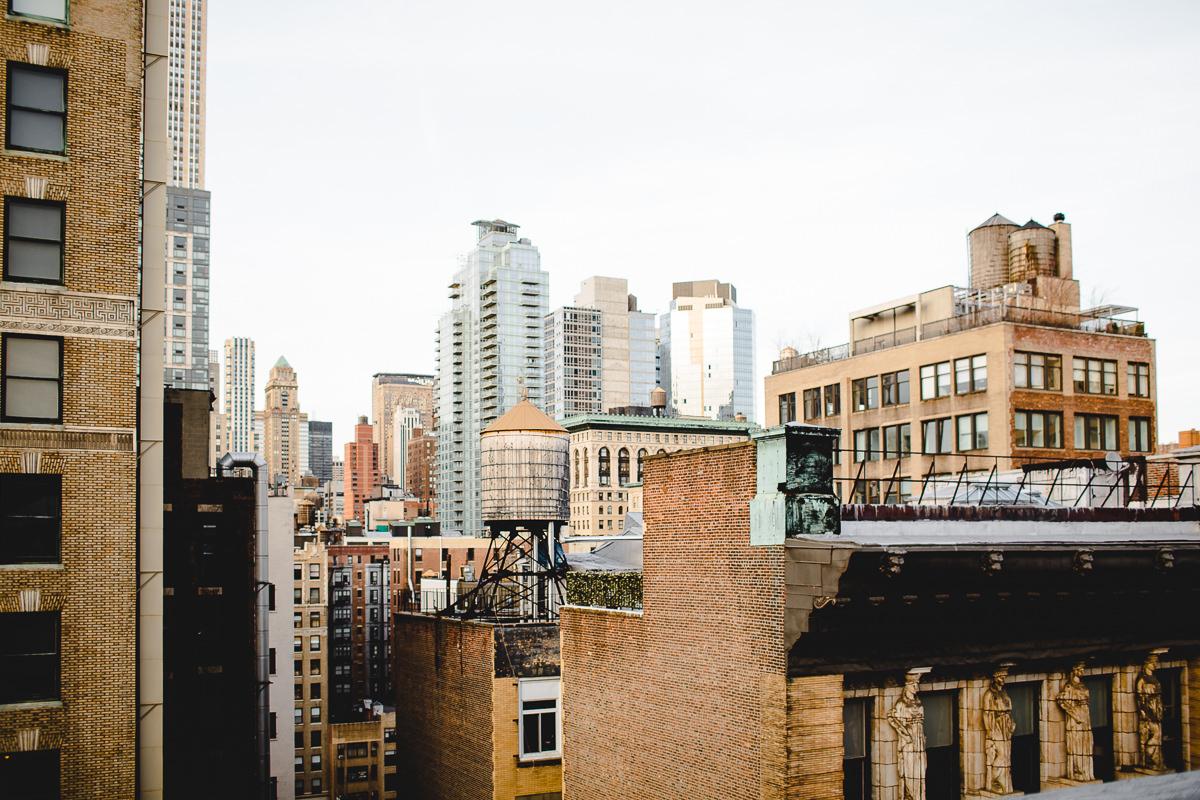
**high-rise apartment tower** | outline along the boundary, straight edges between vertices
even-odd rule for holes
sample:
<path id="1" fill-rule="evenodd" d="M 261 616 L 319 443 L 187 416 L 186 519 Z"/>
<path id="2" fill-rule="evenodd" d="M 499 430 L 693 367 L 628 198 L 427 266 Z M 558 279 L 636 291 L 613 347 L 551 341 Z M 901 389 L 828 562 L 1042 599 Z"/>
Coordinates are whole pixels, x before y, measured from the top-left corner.
<path id="1" fill-rule="evenodd" d="M 258 452 L 259 448 L 254 426 L 255 408 L 255 346 L 253 340 L 241 336 L 225 340 L 224 426 L 222 431 L 225 449 L 230 452 Z"/>
<path id="2" fill-rule="evenodd" d="M 282 476 L 291 487 L 298 485 L 300 477 L 308 471 L 308 415 L 301 412 L 298 396 L 298 381 L 294 370 L 282 355 L 271 370 L 265 389 L 265 407 L 263 411 L 263 452 L 271 482 Z"/>
<path id="3" fill-rule="evenodd" d="M 435 391 L 435 411 L 438 421 L 438 510 L 443 529 L 473 534 L 484 529 L 480 509 L 480 461 L 479 438 L 483 428 L 518 403 L 525 396 L 536 405 L 542 405 L 543 322 L 548 310 L 548 274 L 541 269 L 539 252 L 529 239 L 518 237 L 518 226 L 501 220 L 473 222 L 477 230 L 477 243 L 449 285 L 453 308 L 440 318 L 438 330 L 438 380 Z"/>
<path id="4" fill-rule="evenodd" d="M 168 262 L 164 288 L 167 318 L 164 383 L 171 388 L 190 389 L 211 388 L 209 349 L 209 256 L 211 196 L 204 188 L 206 2 L 202 0 L 169 0 L 169 35 L 167 43 L 168 79 L 167 88 L 168 110 L 166 129 L 171 161 L 167 190 L 166 231 Z"/>
<path id="5" fill-rule="evenodd" d="M 375 432 L 375 443 L 379 446 L 380 472 L 400 484 L 404 479 L 403 466 L 394 462 L 393 415 L 396 409 L 413 408 L 419 410 L 421 419 L 419 426 L 431 430 L 433 422 L 433 392 L 434 376 L 402 373 L 376 373 L 372 380 L 372 406 L 371 419 Z"/>

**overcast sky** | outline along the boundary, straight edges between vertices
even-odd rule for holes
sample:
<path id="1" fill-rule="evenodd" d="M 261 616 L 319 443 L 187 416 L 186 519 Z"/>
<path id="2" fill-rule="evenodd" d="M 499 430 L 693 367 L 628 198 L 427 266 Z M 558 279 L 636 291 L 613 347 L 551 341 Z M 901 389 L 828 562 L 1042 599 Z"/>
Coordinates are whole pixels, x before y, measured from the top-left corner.
<path id="1" fill-rule="evenodd" d="M 1085 304 L 1135 305 L 1157 345 L 1160 440 L 1174 441 L 1179 430 L 1200 426 L 1197 352 L 1199 175 L 1200 3 L 929 3 L 606 2 L 292 2 L 285 5 L 255 1 L 208 5 L 207 188 L 212 191 L 212 348 L 235 334 L 256 340 L 258 407 L 269 367 L 283 354 L 298 371 L 301 405 L 312 419 L 333 420 L 337 458 L 358 414 L 370 414 L 370 376 L 381 371 L 433 373 L 435 320 L 451 307 L 446 291 L 459 257 L 474 245 L 473 219 L 508 219 L 538 246 L 550 280 L 550 308 L 570 303 L 586 276 L 626 277 L 643 311 L 665 312 L 673 281 L 717 279 L 735 284 L 740 304 L 757 313 L 757 375 L 766 376 L 783 343 L 803 351 L 847 341 L 847 312 L 917 291 L 967 282 L 966 233 L 994 213 L 1049 224 L 1058 211 L 1073 225 L 1074 268 Z"/>

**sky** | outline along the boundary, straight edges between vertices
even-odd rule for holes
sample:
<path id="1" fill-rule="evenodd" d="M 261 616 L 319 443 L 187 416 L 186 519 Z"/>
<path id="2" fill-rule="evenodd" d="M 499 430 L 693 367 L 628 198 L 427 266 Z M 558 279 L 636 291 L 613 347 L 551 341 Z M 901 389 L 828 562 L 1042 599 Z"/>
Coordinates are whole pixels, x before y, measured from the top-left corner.
<path id="1" fill-rule="evenodd" d="M 1194 232 L 1200 215 L 1200 4 L 1185 2 L 1108 3 L 670 2 L 314 2 L 268 3 L 250 0 L 208 4 L 206 181 L 212 200 L 211 347 L 237 335 L 256 340 L 258 407 L 269 368 L 283 354 L 297 371 L 302 410 L 333 425 L 336 458 L 360 414 L 370 414 L 370 381 L 375 372 L 435 372 L 435 321 L 450 308 L 447 285 L 475 238 L 473 220 L 503 218 L 537 245 L 550 280 L 550 308 L 569 304 L 589 275 L 625 277 L 644 311 L 666 312 L 674 281 L 716 279 L 736 285 L 739 304 L 756 312 L 756 374 L 766 376 L 783 345 L 804 351 L 847 342 L 848 312 L 918 291 L 968 282 L 966 233 L 993 214 L 1050 224 L 1058 211 L 1072 224 L 1074 269 L 1084 306 L 1112 303 L 1135 306 L 1157 344 L 1159 441 L 1200 425 L 1196 350 L 1200 281 Z M 764 404 L 761 381 L 756 388 L 760 423 Z"/>

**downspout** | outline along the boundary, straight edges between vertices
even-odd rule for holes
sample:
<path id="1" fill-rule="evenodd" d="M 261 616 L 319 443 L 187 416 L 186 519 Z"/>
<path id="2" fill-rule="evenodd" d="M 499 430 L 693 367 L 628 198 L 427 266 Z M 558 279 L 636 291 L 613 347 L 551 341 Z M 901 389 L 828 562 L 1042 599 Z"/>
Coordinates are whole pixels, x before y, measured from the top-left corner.
<path id="1" fill-rule="evenodd" d="M 227 453 L 217 463 L 217 476 L 226 477 L 236 468 L 248 468 L 253 472 L 255 484 L 255 586 L 257 598 L 256 627 L 256 654 L 258 690 L 256 694 L 256 712 L 258 723 L 256 747 L 259 766 L 261 797 L 268 798 L 270 781 L 270 757 L 269 652 L 268 630 L 269 596 L 267 498 L 268 494 L 268 478 L 266 461 L 259 453 Z"/>
<path id="2" fill-rule="evenodd" d="M 410 594 L 409 601 L 410 607 L 405 609 L 405 611 L 411 611 L 416 601 L 415 588 L 413 569 L 412 536 L 412 524 L 408 526 L 407 540 L 408 584 Z"/>

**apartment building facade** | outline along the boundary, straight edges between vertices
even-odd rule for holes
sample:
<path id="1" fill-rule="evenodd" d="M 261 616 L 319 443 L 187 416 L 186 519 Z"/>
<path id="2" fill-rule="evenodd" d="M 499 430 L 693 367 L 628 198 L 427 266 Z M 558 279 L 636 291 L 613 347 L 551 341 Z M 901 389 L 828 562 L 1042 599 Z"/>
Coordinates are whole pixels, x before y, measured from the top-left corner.
<path id="1" fill-rule="evenodd" d="M 163 193 L 143 199 L 142 180 L 162 180 L 165 162 L 150 156 L 142 166 L 143 135 L 160 144 L 166 127 L 162 104 L 147 103 L 144 87 L 165 80 L 165 70 L 142 71 L 143 33 L 161 40 L 166 25 L 145 24 L 142 2 L 94 3 L 11 3 L 0 23 L 0 39 L 6 59 L 4 145 L 0 160 L 4 197 L 3 281 L 0 287 L 0 529 L 5 532 L 0 574 L 0 695 L 0 786 L 10 793 L 67 798 L 134 795 L 137 776 L 139 701 L 145 702 L 145 741 L 161 745 L 161 680 L 147 682 L 138 696 L 138 623 L 147 621 L 148 640 L 161 642 L 161 453 L 138 465 L 138 441 L 161 436 L 161 425 L 139 426 L 138 368 L 161 371 L 162 327 L 151 322 L 139 334 L 138 308 L 161 310 L 161 258 L 156 253 L 165 214 Z M 157 600 L 139 608 L 139 524 L 145 525 L 146 561 L 158 563 Z M 158 513 L 138 517 L 139 466 L 157 486 Z M 144 230 L 154 252 L 141 260 L 138 219 L 143 205 L 155 220 Z M 162 416 L 162 392 L 150 389 L 143 407 Z M 105 543 L 104 564 L 94 559 L 97 542 Z M 139 298 L 140 280 L 154 288 Z M 143 132 L 142 114 L 154 130 Z"/>
<path id="2" fill-rule="evenodd" d="M 330 720 L 328 701 L 330 697 L 329 594 L 328 554 L 324 544 L 312 540 L 295 550 L 293 562 L 294 576 L 293 594 L 294 620 L 293 668 L 294 682 L 294 797 L 330 797 L 330 788 L 327 773 L 326 753 Z"/>
<path id="3" fill-rule="evenodd" d="M 380 476 L 378 446 L 374 441 L 374 426 L 367 423 L 365 416 L 360 416 L 358 424 L 354 427 L 354 440 L 344 445 L 344 480 L 345 502 L 344 515 L 346 520 L 364 520 L 364 503 L 370 496 L 373 489 L 380 484 Z"/>
<path id="4" fill-rule="evenodd" d="M 307 414 L 300 411 L 298 383 L 295 371 L 282 355 L 270 371 L 265 390 L 265 406 L 263 410 L 263 454 L 267 463 L 272 484 L 281 477 L 289 486 L 297 486 L 308 468 L 309 457 L 308 424 Z"/>
<path id="5" fill-rule="evenodd" d="M 997 215 L 972 232 L 972 288 L 943 287 L 863 309 L 850 315 L 850 343 L 801 355 L 786 348 L 765 381 L 766 421 L 771 425 L 798 420 L 842 429 L 836 479 L 844 502 L 870 503 L 918 500 L 927 476 L 1017 468 L 1023 464 L 1103 457 L 1108 451 L 1131 457 L 1153 453 L 1157 434 L 1155 345 L 1133 307 L 1110 305 L 1081 310 L 1078 283 L 1072 276 L 1070 227 L 1063 218 L 1047 229 L 1032 221 L 1021 228 Z M 1007 244 L 1006 237 L 1041 236 L 1038 248 Z"/>
<path id="6" fill-rule="evenodd" d="M 371 421 L 375 427 L 374 440 L 379 449 L 380 467 L 381 474 L 397 481 L 404 480 L 403 466 L 396 459 L 394 417 L 396 409 L 415 409 L 421 418 L 418 426 L 431 431 L 433 426 L 433 397 L 434 375 L 400 373 L 377 373 L 372 377 L 371 394 L 372 398 Z"/>
<path id="7" fill-rule="evenodd" d="M 688 449 L 721 445 L 746 441 L 757 426 L 749 422 L 634 416 L 607 414 L 590 414 L 568 417 L 560 421 L 570 435 L 570 534 L 575 535 L 598 535 L 617 534 L 624 530 L 624 516 L 632 501 L 632 491 L 628 484 L 641 484 L 645 459 L 657 455 Z"/>
<path id="8" fill-rule="evenodd" d="M 390 697 L 391 677 L 391 646 L 390 637 L 391 605 L 389 548 L 385 545 L 364 545 L 352 544 L 327 547 L 330 607 L 331 671 L 329 681 L 332 694 L 329 706 L 331 719 L 340 723 L 365 719 L 370 702 L 382 702 Z"/>

